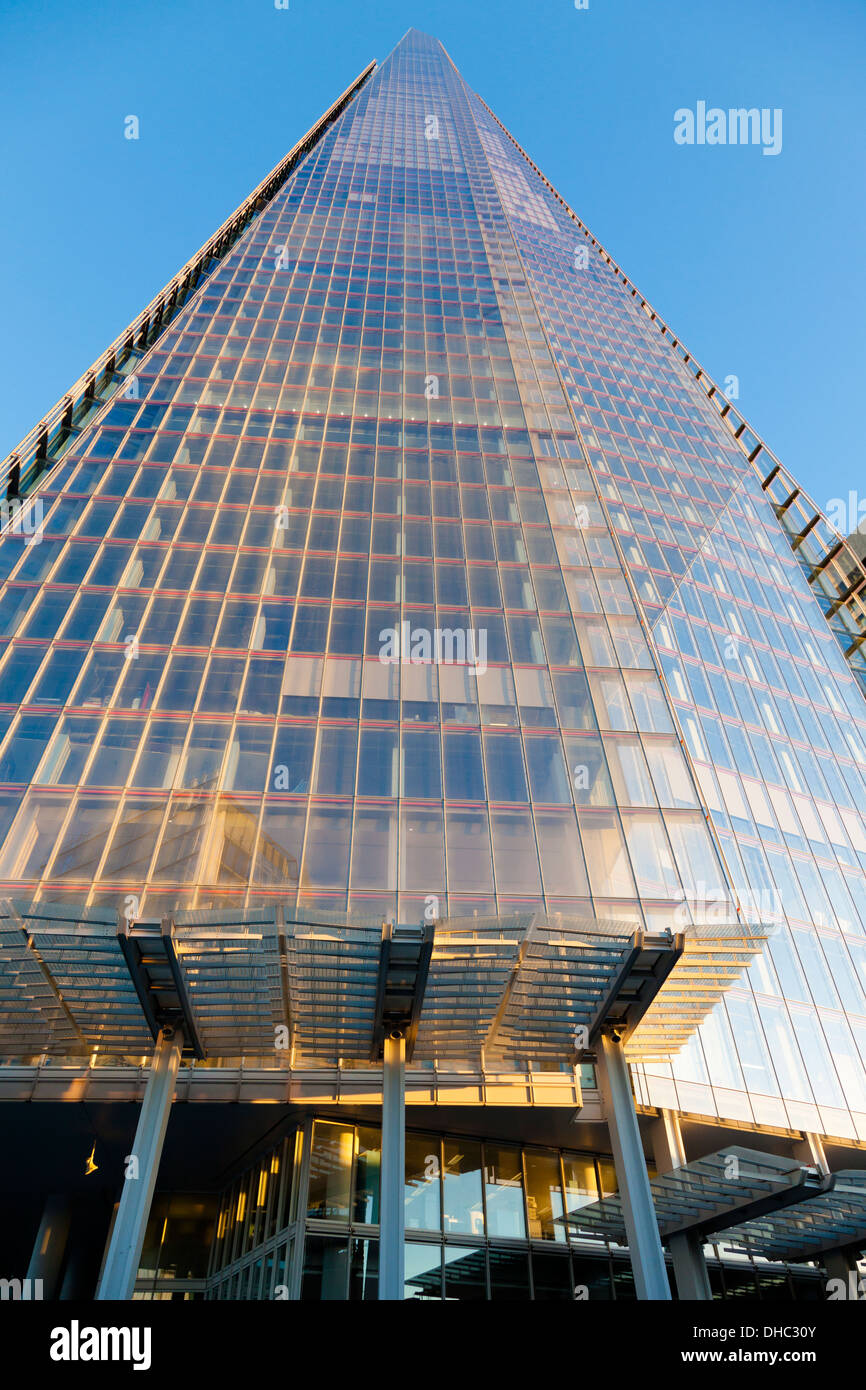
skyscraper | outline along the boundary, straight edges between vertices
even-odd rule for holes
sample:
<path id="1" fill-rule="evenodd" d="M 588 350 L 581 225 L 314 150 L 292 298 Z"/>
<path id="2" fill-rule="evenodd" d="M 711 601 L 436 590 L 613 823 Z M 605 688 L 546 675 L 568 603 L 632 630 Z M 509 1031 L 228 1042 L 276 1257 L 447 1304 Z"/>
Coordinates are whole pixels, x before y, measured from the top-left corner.
<path id="1" fill-rule="evenodd" d="M 141 1297 L 169 1288 L 219 1298 L 376 1297 L 379 1242 L 406 1234 L 406 1296 L 451 1297 L 666 1297 L 661 1247 L 635 1255 L 630 1209 L 650 1200 L 683 1297 L 771 1287 L 816 1298 L 821 1265 L 866 1242 L 866 1190 L 856 1177 L 866 1136 L 866 831 L 863 567 L 773 460 L 431 38 L 411 30 L 380 67 L 371 66 L 10 460 L 7 527 L 0 545 L 0 860 L 5 1098 L 48 1095 L 61 1138 L 39 1186 L 59 1190 L 58 1158 L 92 1145 L 109 1198 L 121 1190 L 118 1149 L 69 1102 L 136 1097 L 136 1062 L 176 1026 L 178 1043 L 151 1090 L 175 1102 L 170 1123 L 186 1140 L 163 1160 L 137 1277 Z M 378 1131 L 383 1050 L 400 1040 L 410 1113 L 398 1213 L 385 1211 L 396 1160 Z M 626 1045 L 641 1119 L 627 1118 L 651 1165 L 631 1194 L 615 1064 L 604 1051 Z M 124 1193 L 102 1271 L 106 1290 L 142 1225 Z M 684 1162 L 707 1194 L 692 1230 L 663 1181 Z M 44 1269 L 57 1290 L 86 1291 L 68 1230 Z M 708 1195 L 733 1142 L 752 1166 L 728 1205 Z M 798 1184 L 825 1222 L 807 1241 L 785 1214 Z M 218 1156 L 204 1154 L 198 1113 L 222 1127 Z M 54 1218 L 23 1202 L 24 1243 Z M 281 1106 L 279 1136 L 252 1111 L 260 1098 Z M 750 1221 L 750 1203 L 777 1199 L 769 1221 Z"/>

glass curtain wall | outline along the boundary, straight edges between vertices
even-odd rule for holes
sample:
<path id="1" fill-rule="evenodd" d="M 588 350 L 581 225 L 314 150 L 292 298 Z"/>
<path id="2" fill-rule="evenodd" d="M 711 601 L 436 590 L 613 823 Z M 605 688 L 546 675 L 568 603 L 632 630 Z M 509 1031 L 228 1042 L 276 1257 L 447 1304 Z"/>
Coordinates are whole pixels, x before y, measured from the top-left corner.
<path id="1" fill-rule="evenodd" d="M 6 532 L 0 547 L 0 889 L 12 896 L 110 905 L 127 916 L 267 903 L 370 911 L 402 919 L 540 908 L 670 927 L 739 908 L 774 929 L 767 950 L 679 1059 L 637 1077 L 647 1101 L 754 1122 L 866 1139 L 866 706 L 768 500 L 714 408 L 621 281 L 433 40 L 410 30 L 153 346 L 111 403 L 91 419 L 40 494 L 45 521 L 37 539 Z M 510 1161 L 504 1154 L 482 1179 L 512 1229 Z"/>
<path id="2" fill-rule="evenodd" d="M 636 1296 L 626 1250 L 570 1236 L 560 1218 L 617 1190 L 610 1157 L 411 1130 L 406 1135 L 405 1220 L 405 1299 L 410 1300 L 632 1300 Z M 380 1134 L 378 1127 L 317 1118 L 246 1172 L 222 1195 L 212 1251 L 207 1297 L 238 1299 L 298 1298 L 303 1301 L 364 1301 L 378 1298 L 378 1221 Z M 752 1260 L 738 1252 L 706 1247 L 715 1297 L 818 1298 L 820 1270 Z M 294 1163 L 294 1191 L 291 1195 L 291 1170 L 283 1169 L 283 1184 L 274 1182 L 270 1202 L 265 1185 L 290 1150 L 299 1158 L 304 1142 L 310 1146 L 308 1164 Z"/>

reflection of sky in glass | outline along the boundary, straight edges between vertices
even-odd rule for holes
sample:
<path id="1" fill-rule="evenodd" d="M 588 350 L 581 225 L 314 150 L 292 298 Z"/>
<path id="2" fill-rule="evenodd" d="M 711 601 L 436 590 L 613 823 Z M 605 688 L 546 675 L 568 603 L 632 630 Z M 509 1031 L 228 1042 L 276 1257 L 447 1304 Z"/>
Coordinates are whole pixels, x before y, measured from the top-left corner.
<path id="1" fill-rule="evenodd" d="M 45 490 L 45 540 L 35 547 L 12 535 L 0 542 L 0 884 L 22 894 L 114 905 L 135 893 L 145 912 L 278 900 L 421 917 L 431 895 L 444 915 L 541 906 L 670 926 L 684 897 L 694 915 L 731 889 L 781 920 L 770 948 L 670 1072 L 639 1085 L 681 1108 L 866 1138 L 866 856 L 863 699 L 754 473 L 712 406 L 602 257 L 575 258 L 579 229 L 431 40 L 413 33 L 379 69 L 140 363 L 134 383 L 79 438 Z M 383 632 L 410 629 L 486 634 L 486 670 L 380 662 Z"/>

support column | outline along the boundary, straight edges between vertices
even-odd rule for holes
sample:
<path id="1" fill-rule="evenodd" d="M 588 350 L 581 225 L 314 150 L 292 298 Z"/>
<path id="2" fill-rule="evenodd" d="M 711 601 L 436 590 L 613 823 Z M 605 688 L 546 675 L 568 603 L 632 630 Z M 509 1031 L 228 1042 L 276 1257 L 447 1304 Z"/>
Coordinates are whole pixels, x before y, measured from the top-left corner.
<path id="1" fill-rule="evenodd" d="M 66 1251 L 68 1237 L 71 1221 L 71 1203 L 67 1195 L 51 1195 L 46 1198 L 40 1223 L 26 1275 L 27 1281 L 41 1280 L 41 1298 L 52 1301 L 56 1296 L 60 1273 Z"/>
<path id="2" fill-rule="evenodd" d="M 667 1243 L 672 1257 L 679 1299 L 683 1301 L 708 1301 L 713 1298 L 700 1235 L 683 1233 L 669 1238 Z M 654 1124 L 652 1134 L 655 1163 L 659 1173 L 667 1173 L 686 1164 L 686 1157 L 678 1115 L 673 1111 L 663 1109 Z"/>
<path id="3" fill-rule="evenodd" d="M 378 1295 L 380 1300 L 402 1300 L 404 1296 L 404 1246 L 405 1224 L 404 1197 L 405 1171 L 405 1036 L 386 1036 L 384 1043 L 381 1170 L 380 1183 L 380 1230 Z"/>
<path id="4" fill-rule="evenodd" d="M 183 1044 L 182 1029 L 162 1029 L 154 1053 L 138 1123 L 131 1157 L 136 1160 L 135 1176 L 127 1172 L 96 1296 L 97 1300 L 128 1300 L 132 1298 L 178 1072 Z"/>
<path id="5" fill-rule="evenodd" d="M 824 1266 L 828 1279 L 841 1281 L 848 1298 L 859 1299 L 866 1296 L 866 1285 L 860 1280 L 858 1261 L 861 1248 L 854 1246 L 847 1246 L 828 1251 L 819 1257 Z M 794 1144 L 794 1156 L 798 1161 L 815 1167 L 824 1174 L 830 1174 L 830 1169 L 822 1139 L 819 1134 L 804 1131 L 802 1139 Z"/>
<path id="6" fill-rule="evenodd" d="M 820 1135 L 804 1131 L 802 1139 L 794 1144 L 794 1156 L 799 1162 L 815 1167 L 824 1174 L 829 1174 L 830 1170 L 823 1143 Z"/>
<path id="7" fill-rule="evenodd" d="M 639 1300 L 670 1300 L 671 1295 L 631 1089 L 628 1070 L 619 1036 L 612 1032 L 602 1035 L 597 1053 L 599 1079 L 604 1100 L 637 1295 Z"/>

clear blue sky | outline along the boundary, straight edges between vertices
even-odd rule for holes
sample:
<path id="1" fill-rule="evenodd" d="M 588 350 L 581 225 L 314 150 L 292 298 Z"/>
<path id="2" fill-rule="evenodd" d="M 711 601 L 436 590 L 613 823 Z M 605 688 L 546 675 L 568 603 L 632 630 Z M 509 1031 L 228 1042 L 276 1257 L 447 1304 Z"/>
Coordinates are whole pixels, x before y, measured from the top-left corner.
<path id="1" fill-rule="evenodd" d="M 866 55 L 865 0 L 730 0 L 716 5 L 670 0 L 592 0 L 583 12 L 570 1 L 291 0 L 287 11 L 269 0 L 74 0 L 2 0 L 0 108 L 5 146 L 0 251 L 4 319 L 0 405 L 0 455 L 13 446 L 219 224 L 372 57 L 382 59 L 411 24 L 441 39 L 459 68 L 715 379 L 738 376 L 742 411 L 820 504 L 853 488 L 866 498 L 862 421 L 866 368 L 863 327 L 866 188 L 862 99 Z M 680 147 L 673 142 L 673 112 L 703 100 L 710 106 L 783 108 L 783 150 L 775 159 L 752 147 Z M 139 116 L 141 139 L 123 139 L 123 119 Z"/>

